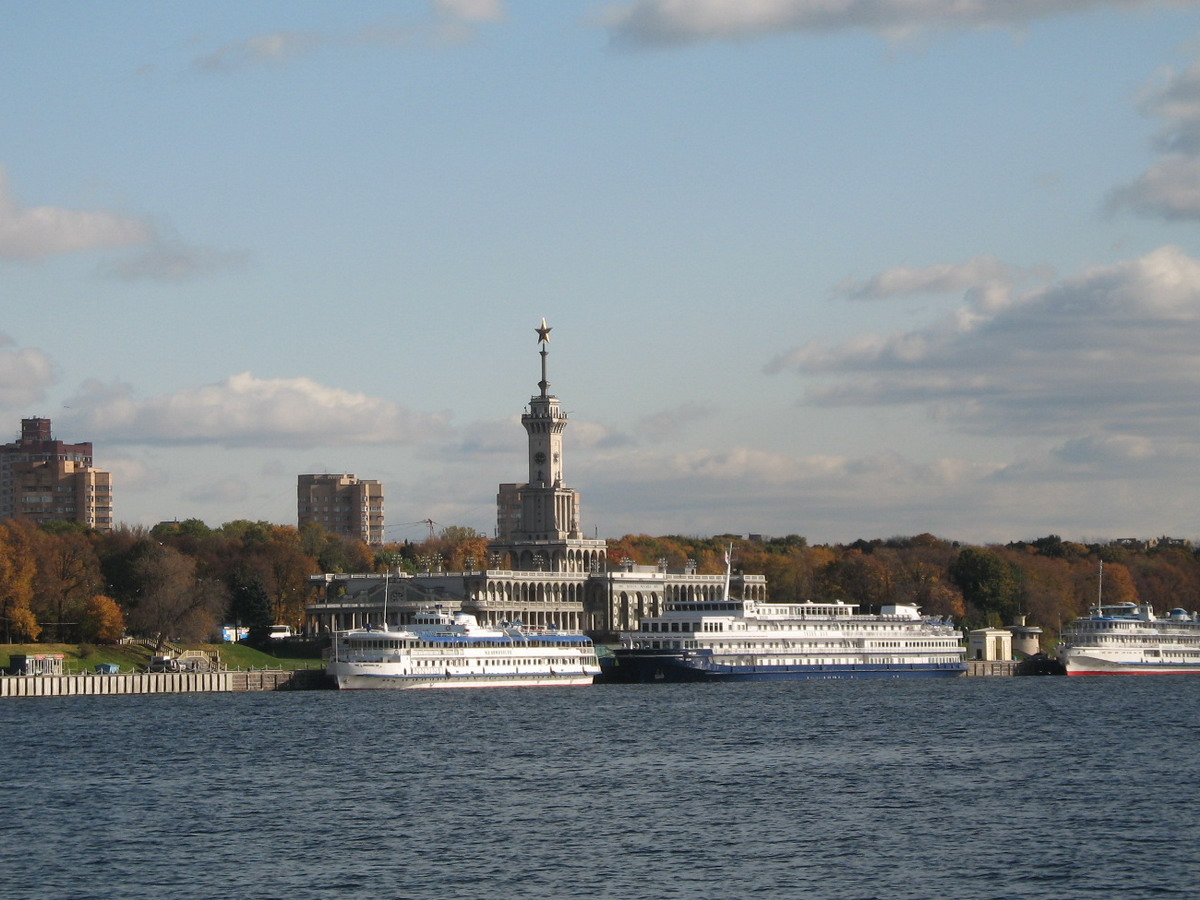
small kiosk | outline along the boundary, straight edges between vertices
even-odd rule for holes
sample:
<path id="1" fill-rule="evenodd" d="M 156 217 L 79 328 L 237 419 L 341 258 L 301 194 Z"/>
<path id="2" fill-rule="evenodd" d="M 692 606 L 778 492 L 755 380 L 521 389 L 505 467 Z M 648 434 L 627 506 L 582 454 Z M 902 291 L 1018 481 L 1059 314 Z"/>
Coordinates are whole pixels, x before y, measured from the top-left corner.
<path id="1" fill-rule="evenodd" d="M 1012 659 L 1013 645 L 1013 633 L 1007 629 L 999 628 L 982 628 L 969 631 L 969 648 L 968 659 L 978 661 L 1008 661 Z"/>
<path id="2" fill-rule="evenodd" d="M 11 674 L 18 675 L 38 676 L 43 675 L 64 675 L 64 654 L 46 654 L 15 654 L 11 656 L 9 670 Z"/>

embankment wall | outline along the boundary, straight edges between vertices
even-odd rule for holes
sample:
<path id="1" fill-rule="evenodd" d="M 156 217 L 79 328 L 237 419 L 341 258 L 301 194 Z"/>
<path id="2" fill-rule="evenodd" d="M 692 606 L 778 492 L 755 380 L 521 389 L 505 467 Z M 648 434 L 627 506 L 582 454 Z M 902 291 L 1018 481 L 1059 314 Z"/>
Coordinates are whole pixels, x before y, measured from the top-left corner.
<path id="1" fill-rule="evenodd" d="M 0 677 L 0 697 L 26 697 L 208 692 L 230 692 L 321 689 L 327 686 L 324 669 L 304 670 L 265 670 L 115 674 L 42 675 L 38 676 L 8 675 Z"/>

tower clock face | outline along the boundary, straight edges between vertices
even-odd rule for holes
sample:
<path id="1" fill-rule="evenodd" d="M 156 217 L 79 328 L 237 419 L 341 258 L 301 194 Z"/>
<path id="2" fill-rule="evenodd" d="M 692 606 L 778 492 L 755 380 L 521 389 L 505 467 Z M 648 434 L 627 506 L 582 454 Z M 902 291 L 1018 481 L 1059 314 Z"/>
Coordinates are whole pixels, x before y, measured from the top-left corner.
<path id="1" fill-rule="evenodd" d="M 543 464 L 546 459 L 545 453 L 538 451 L 534 456 L 534 461 L 538 464 Z"/>

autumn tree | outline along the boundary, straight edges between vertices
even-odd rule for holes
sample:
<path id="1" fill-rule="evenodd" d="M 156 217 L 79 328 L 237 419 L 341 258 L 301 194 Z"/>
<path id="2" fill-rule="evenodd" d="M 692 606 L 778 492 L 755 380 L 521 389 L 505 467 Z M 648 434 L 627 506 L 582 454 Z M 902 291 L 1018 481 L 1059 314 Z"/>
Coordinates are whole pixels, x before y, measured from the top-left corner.
<path id="1" fill-rule="evenodd" d="M 85 602 L 81 618 L 80 634 L 84 641 L 105 644 L 116 644 L 125 633 L 125 617 L 119 605 L 111 598 L 102 594 L 95 594 Z"/>
<path id="2" fill-rule="evenodd" d="M 1128 566 L 1118 563 L 1111 563 L 1104 566 L 1103 571 L 1102 596 L 1103 602 L 1107 604 L 1128 603 L 1138 603 L 1140 598 Z M 1097 598 L 1101 597 L 1099 584 L 1096 593 Z M 1098 581 L 1101 574 L 1098 569 L 1097 576 Z"/>
<path id="3" fill-rule="evenodd" d="M 1165 611 L 1179 607 L 1191 610 L 1200 610 L 1200 568 L 1194 554 L 1185 548 L 1156 548 L 1146 553 L 1126 558 L 1125 563 L 1133 579 L 1138 595 L 1142 601 L 1151 603 L 1156 610 Z M 1108 583 L 1109 564 L 1105 565 L 1105 596 L 1109 596 Z"/>
<path id="4" fill-rule="evenodd" d="M 962 592 L 969 614 L 993 625 L 999 625 L 1009 621 L 1019 611 L 1021 598 L 1020 569 L 1002 554 L 993 549 L 969 547 L 961 550 L 949 566 L 949 575 Z"/>
<path id="5" fill-rule="evenodd" d="M 61 641 L 67 639 L 73 627 L 79 623 L 86 603 L 101 587 L 100 565 L 91 541 L 81 531 L 39 528 L 31 523 L 21 523 L 28 526 L 30 542 L 36 556 L 37 570 L 34 581 L 34 608 L 43 626 L 50 625 L 56 638 Z"/>
<path id="6" fill-rule="evenodd" d="M 472 527 L 451 525 L 444 527 L 435 537 L 417 544 L 395 547 L 387 553 L 377 553 L 375 559 L 376 571 L 394 567 L 397 554 L 411 562 L 410 571 L 415 572 L 440 566 L 443 571 L 464 571 L 469 568 L 479 570 L 489 567 L 491 563 L 488 553 L 488 537 Z"/>
<path id="7" fill-rule="evenodd" d="M 305 555 L 315 558 L 320 572 L 331 573 L 365 572 L 370 571 L 374 563 L 373 554 L 364 542 L 346 539 L 327 531 L 316 522 L 308 522 L 299 530 L 300 548 Z"/>
<path id="8" fill-rule="evenodd" d="M 893 588 L 892 575 L 883 559 L 874 553 L 865 553 L 858 548 L 845 553 L 821 572 L 822 594 L 831 599 L 845 599 L 858 604 L 864 612 L 893 600 Z"/>
<path id="9" fill-rule="evenodd" d="M 18 641 L 34 641 L 40 636 L 41 628 L 31 607 L 34 594 L 33 584 L 36 573 L 36 557 L 29 538 L 29 532 L 19 523 L 13 520 L 0 522 L 0 618 L 4 627 L 7 643 L 12 643 L 14 638 Z"/>
<path id="10" fill-rule="evenodd" d="M 226 608 L 228 594 L 221 583 L 213 579 L 197 579 L 195 561 L 176 550 L 153 541 L 144 541 L 132 565 L 132 577 L 136 586 L 128 605 L 128 619 L 130 627 L 139 633 L 155 638 L 158 650 L 167 639 L 201 640 L 209 635 Z"/>
<path id="11" fill-rule="evenodd" d="M 310 589 L 309 577 L 319 573 L 317 561 L 303 553 L 297 545 L 277 542 L 271 545 L 270 552 L 260 560 L 270 576 L 266 582 L 272 604 L 275 622 L 299 626 L 303 620 Z"/>
<path id="12" fill-rule="evenodd" d="M 926 615 L 948 615 L 955 618 L 965 615 L 965 603 L 961 591 L 948 581 L 945 567 L 907 555 L 899 562 L 897 576 L 897 600 L 917 605 Z"/>

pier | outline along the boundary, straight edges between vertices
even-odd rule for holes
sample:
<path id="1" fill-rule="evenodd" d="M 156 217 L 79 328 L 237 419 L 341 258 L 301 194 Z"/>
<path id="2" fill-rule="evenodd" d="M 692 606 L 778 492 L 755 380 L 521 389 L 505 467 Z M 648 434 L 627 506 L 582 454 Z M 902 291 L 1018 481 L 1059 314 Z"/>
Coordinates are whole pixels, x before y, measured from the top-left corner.
<path id="1" fill-rule="evenodd" d="M 217 692 L 235 692 L 326 689 L 329 685 L 323 668 L 288 670 L 277 669 L 116 674 L 8 675 L 0 676 L 0 697 L 35 697 Z"/>
<path id="2" fill-rule="evenodd" d="M 967 660 L 967 670 L 965 674 L 967 677 L 980 676 L 1015 676 L 1019 663 L 1012 660 Z"/>

